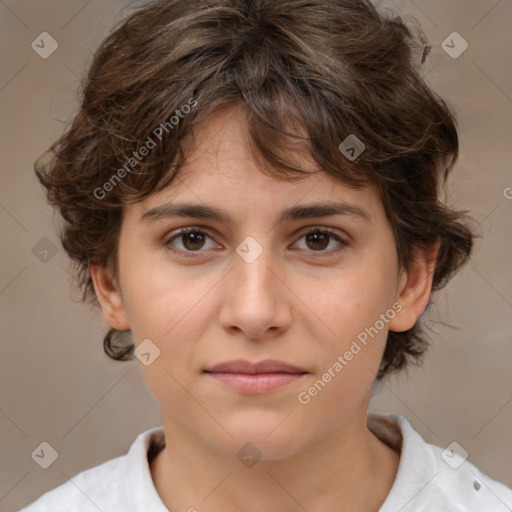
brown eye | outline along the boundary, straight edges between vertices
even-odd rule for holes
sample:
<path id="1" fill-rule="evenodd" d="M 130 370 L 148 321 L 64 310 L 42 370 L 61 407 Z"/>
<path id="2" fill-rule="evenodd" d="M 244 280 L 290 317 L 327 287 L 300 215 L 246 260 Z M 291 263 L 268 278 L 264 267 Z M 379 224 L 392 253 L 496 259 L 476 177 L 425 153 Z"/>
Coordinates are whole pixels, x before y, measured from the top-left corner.
<path id="1" fill-rule="evenodd" d="M 165 243 L 166 246 L 174 252 L 185 254 L 188 253 L 202 253 L 209 249 L 218 249 L 219 247 L 213 240 L 211 236 L 201 229 L 193 228 L 188 229 L 179 229 L 174 235 L 169 237 Z"/>
<path id="2" fill-rule="evenodd" d="M 348 242 L 335 232 L 327 228 L 311 228 L 308 232 L 304 233 L 294 245 L 295 248 L 308 252 L 310 257 L 330 257 L 346 249 L 350 242 Z"/>
<path id="3" fill-rule="evenodd" d="M 183 233 L 181 236 L 181 240 L 184 247 L 188 250 L 194 251 L 202 248 L 205 241 L 205 237 L 204 233 L 197 231 L 190 231 L 192 232 Z"/>
<path id="4" fill-rule="evenodd" d="M 308 245 L 308 247 L 314 250 L 324 250 L 329 244 L 329 240 L 333 236 L 322 232 L 318 231 L 317 232 L 313 232 L 306 235 L 306 242 Z"/>

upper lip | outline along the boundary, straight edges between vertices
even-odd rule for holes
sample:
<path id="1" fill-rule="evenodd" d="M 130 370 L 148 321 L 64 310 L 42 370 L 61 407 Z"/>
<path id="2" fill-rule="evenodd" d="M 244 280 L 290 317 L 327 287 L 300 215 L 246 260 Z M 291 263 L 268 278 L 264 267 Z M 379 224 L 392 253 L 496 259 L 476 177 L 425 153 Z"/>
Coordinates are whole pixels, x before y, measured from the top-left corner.
<path id="1" fill-rule="evenodd" d="M 236 360 L 228 361 L 217 364 L 205 370 L 207 372 L 240 373 L 252 374 L 267 373 L 307 373 L 306 371 L 295 366 L 278 360 L 267 360 L 256 362 L 247 361 L 247 360 L 238 359 Z"/>

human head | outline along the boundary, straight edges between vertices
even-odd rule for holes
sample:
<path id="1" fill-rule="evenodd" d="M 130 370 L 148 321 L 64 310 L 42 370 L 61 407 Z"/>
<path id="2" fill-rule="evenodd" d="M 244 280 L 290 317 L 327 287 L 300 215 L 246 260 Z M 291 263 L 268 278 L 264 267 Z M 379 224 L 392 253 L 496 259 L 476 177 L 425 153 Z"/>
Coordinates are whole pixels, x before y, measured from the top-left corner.
<path id="1" fill-rule="evenodd" d="M 455 121 L 449 108 L 422 80 L 418 61 L 424 40 L 419 32 L 416 36 L 397 18 L 385 18 L 368 0 L 292 1 L 253 0 L 181 1 L 169 0 L 149 3 L 132 15 L 104 41 L 96 53 L 85 84 L 80 110 L 64 136 L 52 148 L 52 160 L 37 167 L 38 176 L 65 220 L 62 240 L 64 248 L 77 265 L 78 279 L 87 300 L 95 300 L 89 264 L 116 266 L 118 239 L 123 219 L 123 209 L 172 184 L 187 158 L 182 142 L 224 106 L 239 105 L 245 114 L 247 130 L 262 173 L 296 181 L 306 172 L 286 156 L 305 147 L 318 167 L 344 185 L 357 189 L 369 184 L 378 191 L 394 233 L 399 264 L 406 270 L 421 248 L 438 247 L 432 288 L 438 290 L 463 263 L 471 251 L 471 232 L 461 224 L 462 216 L 440 203 L 439 190 L 458 157 L 458 142 Z M 389 332 L 379 378 L 421 356 L 427 345 L 419 322 L 406 332 Z M 340 152 L 339 144 L 352 134 L 364 143 L 364 150 L 353 162 Z M 108 354 L 121 360 L 133 354 L 131 345 L 116 347 L 117 331 L 112 329 L 104 343 Z"/>

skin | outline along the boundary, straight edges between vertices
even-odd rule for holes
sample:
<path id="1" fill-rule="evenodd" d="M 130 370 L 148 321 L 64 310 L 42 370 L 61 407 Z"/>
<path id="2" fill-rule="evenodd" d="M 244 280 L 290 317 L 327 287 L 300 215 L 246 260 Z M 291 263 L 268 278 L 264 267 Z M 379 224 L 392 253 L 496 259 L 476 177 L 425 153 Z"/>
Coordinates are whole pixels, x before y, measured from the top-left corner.
<path id="1" fill-rule="evenodd" d="M 117 329 L 131 329 L 136 345 L 148 337 L 160 349 L 160 356 L 141 370 L 151 392 L 159 403 L 167 444 L 151 464 L 152 478 L 164 504 L 171 510 L 243 511 L 377 511 L 389 492 L 397 472 L 399 456 L 365 427 L 371 389 L 383 355 L 388 329 L 403 331 L 412 327 L 427 305 L 432 285 L 432 265 L 420 256 L 407 273 L 399 268 L 393 233 L 377 192 L 370 186 L 354 192 L 320 170 L 295 183 L 275 179 L 260 172 L 244 133 L 244 118 L 238 109 L 230 107 L 218 112 L 196 131 L 194 142 L 190 142 L 188 163 L 169 187 L 125 208 L 119 242 L 117 277 L 111 267 L 89 266 L 105 320 Z M 297 366 L 309 372 L 289 386 L 260 395 L 245 395 L 227 388 L 204 373 L 205 368 L 224 361 L 240 358 L 251 360 L 277 359 Z M 296 397 L 317 381 L 366 327 L 371 326 L 398 301 L 403 309 L 305 406 Z M 368 218 L 348 214 L 277 221 L 281 211 L 289 207 L 328 201 L 356 205 Z M 192 203 L 224 209 L 232 224 L 205 218 L 160 216 L 141 219 L 145 212 L 165 204 Z M 264 251 L 249 264 L 235 250 L 247 236 L 253 237 Z M 236 454 L 249 441 L 261 451 L 261 459 L 252 467 L 243 466 Z M 207 235 L 202 244 L 188 236 L 172 237 L 183 227 L 201 228 Z M 318 242 L 305 236 L 310 228 L 331 229 L 344 243 L 326 235 Z M 311 170 L 317 169 L 308 155 L 300 155 L 300 161 Z"/>

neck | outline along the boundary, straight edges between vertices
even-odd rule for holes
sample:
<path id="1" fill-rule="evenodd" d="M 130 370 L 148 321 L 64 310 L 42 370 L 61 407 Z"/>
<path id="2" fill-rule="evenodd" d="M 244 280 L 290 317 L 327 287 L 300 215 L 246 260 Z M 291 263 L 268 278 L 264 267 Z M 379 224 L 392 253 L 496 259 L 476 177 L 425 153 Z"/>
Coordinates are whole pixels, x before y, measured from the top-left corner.
<path id="1" fill-rule="evenodd" d="M 270 461 L 263 456 L 255 465 L 244 465 L 237 456 L 237 449 L 232 453 L 222 452 L 204 443 L 172 421 L 164 421 L 166 446 L 151 463 L 151 470 L 156 489 L 168 510 L 191 510 L 205 508 L 210 512 L 225 512 L 230 510 L 292 512 L 303 510 L 316 512 L 357 510 L 361 512 L 377 512 L 391 489 L 398 468 L 399 454 L 382 442 L 366 428 L 366 410 L 364 416 L 350 421 L 303 449 L 283 458 L 275 457 Z"/>

